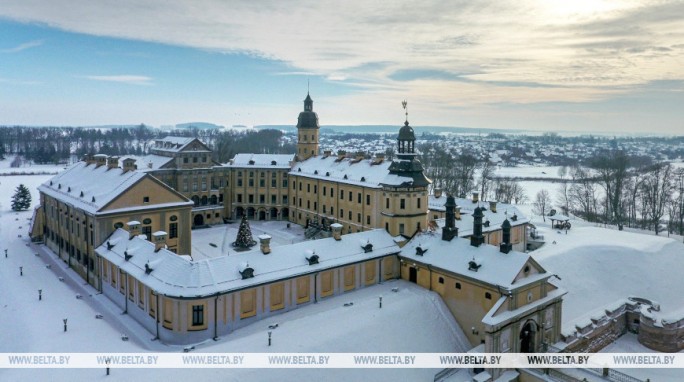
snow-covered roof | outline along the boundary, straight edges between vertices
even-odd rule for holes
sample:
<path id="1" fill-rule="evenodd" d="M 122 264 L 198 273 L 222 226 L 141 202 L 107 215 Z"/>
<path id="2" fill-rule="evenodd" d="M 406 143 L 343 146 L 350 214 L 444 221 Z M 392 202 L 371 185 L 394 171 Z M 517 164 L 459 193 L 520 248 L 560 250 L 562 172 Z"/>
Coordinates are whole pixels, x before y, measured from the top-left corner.
<path id="1" fill-rule="evenodd" d="M 529 218 L 524 215 L 515 205 L 497 202 L 496 212 L 492 212 L 490 208 L 489 202 L 485 202 L 473 203 L 471 199 L 461 198 L 455 198 L 455 202 L 460 208 L 460 214 L 461 218 L 455 222 L 459 230 L 459 236 L 471 236 L 473 229 L 473 215 L 475 208 L 479 205 L 483 211 L 483 223 L 489 220 L 489 227 L 483 226 L 483 232 L 489 232 L 499 230 L 504 220 L 508 219 L 512 227 L 529 223 Z M 429 206 L 430 210 L 445 211 L 446 195 L 442 194 L 438 199 L 433 195 L 429 195 Z M 439 227 L 444 227 L 444 219 L 438 219 L 437 223 Z M 516 220 L 512 220 L 515 215 Z"/>
<path id="2" fill-rule="evenodd" d="M 342 183 L 378 188 L 384 185 L 400 185 L 413 182 L 413 178 L 400 176 L 389 174 L 389 167 L 393 161 L 374 159 L 368 159 L 342 158 L 341 160 L 336 156 L 319 156 L 310 158 L 294 165 L 291 174 L 294 175 L 318 179 L 333 180 Z"/>
<path id="3" fill-rule="evenodd" d="M 157 170 L 163 166 L 174 160 L 174 158 L 170 157 L 152 154 L 144 156 L 127 156 L 123 157 L 121 163 L 125 159 L 135 159 L 136 161 L 137 170 L 140 171 L 145 172 Z"/>
<path id="4" fill-rule="evenodd" d="M 120 168 L 108 168 L 107 164 L 98 167 L 94 164 L 87 165 L 86 162 L 78 162 L 52 178 L 38 187 L 39 191 L 89 213 L 96 213 L 126 190 L 148 175 L 144 172 L 132 171 L 125 172 Z"/>
<path id="5" fill-rule="evenodd" d="M 153 147 L 155 149 L 176 152 L 180 151 L 187 145 L 192 142 L 196 138 L 190 137 L 169 136 L 159 139 L 155 139 L 155 143 Z"/>
<path id="6" fill-rule="evenodd" d="M 226 256 L 196 261 L 189 261 L 165 249 L 154 252 L 154 244 L 139 237 L 129 240 L 129 233 L 122 229 L 117 229 L 106 242 L 95 250 L 98 254 L 133 276 L 151 288 L 167 296 L 180 297 L 197 297 L 229 292 L 332 268 L 398 253 L 400 249 L 386 231 L 381 229 L 345 235 L 338 241 L 332 238 L 301 242 L 295 244 L 273 247 L 270 254 L 265 255 L 257 248 L 247 252 L 236 253 L 232 252 Z M 239 271 L 248 267 L 254 269 L 254 277 L 243 280 Z M 319 258 L 317 264 L 310 265 L 306 258 L 315 253 Z M 361 244 L 371 243 L 373 247 L 371 252 L 366 252 Z M 133 256 L 126 262 L 124 253 Z M 146 274 L 146 264 L 153 269 Z M 108 249 L 108 242 L 112 249 Z"/>
<path id="7" fill-rule="evenodd" d="M 418 234 L 402 248 L 400 254 L 403 258 L 440 268 L 446 271 L 485 283 L 494 287 L 499 286 L 509 289 L 528 283 L 519 281 L 515 283 L 516 277 L 531 259 L 528 254 L 515 251 L 511 251 L 507 254 L 500 252 L 498 247 L 489 245 L 471 246 L 469 239 L 455 238 L 450 241 L 441 240 L 441 236 L 433 232 L 423 232 Z M 548 277 L 552 275 L 545 272 L 536 273 L 537 277 L 531 276 L 524 279 L 527 281 L 536 280 L 540 277 Z M 476 271 L 470 269 L 470 262 L 474 262 L 480 266 Z M 417 246 L 423 250 L 422 255 L 417 255 Z"/>
<path id="8" fill-rule="evenodd" d="M 224 166 L 240 168 L 245 167 L 258 167 L 277 168 L 281 169 L 286 168 L 290 168 L 292 162 L 295 158 L 294 154 L 255 154 L 244 153 L 240 154 L 236 154 L 229 164 Z"/>

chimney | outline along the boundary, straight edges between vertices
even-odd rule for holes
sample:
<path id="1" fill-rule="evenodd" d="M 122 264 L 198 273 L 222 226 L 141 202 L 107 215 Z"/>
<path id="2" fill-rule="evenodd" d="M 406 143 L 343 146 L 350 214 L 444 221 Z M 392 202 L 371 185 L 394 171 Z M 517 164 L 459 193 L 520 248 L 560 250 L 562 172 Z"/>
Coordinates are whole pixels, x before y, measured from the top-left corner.
<path id="1" fill-rule="evenodd" d="M 123 167 L 124 173 L 129 171 L 133 171 L 136 169 L 136 165 L 135 164 L 136 160 L 131 158 L 127 158 L 123 160 Z"/>
<path id="2" fill-rule="evenodd" d="M 119 157 L 115 156 L 112 156 L 108 158 L 107 163 L 108 169 L 117 168 L 119 167 Z"/>
<path id="3" fill-rule="evenodd" d="M 375 154 L 376 158 L 379 159 L 384 159 L 385 157 L 385 153 L 383 152 L 379 152 Z"/>
<path id="4" fill-rule="evenodd" d="M 107 160 L 107 155 L 103 154 L 97 154 L 94 156 L 95 160 L 96 168 L 106 164 Z"/>
<path id="5" fill-rule="evenodd" d="M 258 236 L 260 243 L 260 248 L 263 254 L 266 255 L 270 253 L 271 252 L 270 248 L 270 244 L 271 236 L 266 234 L 262 234 Z"/>
<path id="6" fill-rule="evenodd" d="M 434 197 L 436 198 L 440 198 L 442 195 L 442 189 L 438 188 L 435 188 L 434 191 Z M 447 201 L 448 203 L 448 198 Z M 454 205 L 455 207 L 455 204 Z"/>
<path id="7" fill-rule="evenodd" d="M 492 213 L 496 213 L 497 211 L 497 202 L 495 201 L 490 201 L 489 204 L 490 210 Z"/>
<path id="8" fill-rule="evenodd" d="M 157 231 L 152 234 L 152 238 L 155 245 L 155 252 L 157 252 L 162 249 L 166 247 L 166 241 L 167 233 L 164 231 Z"/>
<path id="9" fill-rule="evenodd" d="M 129 234 L 129 240 L 130 240 L 139 235 L 140 235 L 140 222 L 138 221 L 130 221 L 127 223 Z"/>
<path id="10" fill-rule="evenodd" d="M 459 206 L 455 206 L 454 213 L 456 221 L 457 220 L 461 220 L 461 207 Z"/>
<path id="11" fill-rule="evenodd" d="M 445 225 L 442 230 L 442 240 L 447 241 L 451 241 L 458 233 L 458 229 L 455 225 L 455 215 L 454 211 L 456 207 L 455 200 L 453 196 L 449 195 L 445 204 L 446 210 L 446 214 Z"/>
<path id="12" fill-rule="evenodd" d="M 342 150 L 338 150 L 337 157 L 338 155 L 337 161 L 339 161 L 343 160 L 346 156 L 346 151 Z"/>
<path id="13" fill-rule="evenodd" d="M 340 241 L 341 240 L 341 236 L 343 225 L 338 223 L 334 223 L 330 225 L 332 232 L 333 237 L 336 241 Z"/>
<path id="14" fill-rule="evenodd" d="M 473 203 L 477 203 L 479 200 L 479 193 L 477 192 L 473 192 L 472 195 L 472 201 Z"/>
<path id="15" fill-rule="evenodd" d="M 502 225 L 502 241 L 500 245 L 500 252 L 507 254 L 512 250 L 512 246 L 510 238 L 511 236 L 511 225 L 507 218 L 505 219 Z"/>
<path id="16" fill-rule="evenodd" d="M 471 237 L 470 236 L 471 241 L 471 245 L 477 247 L 484 243 L 484 238 L 482 234 L 482 225 L 483 225 L 482 221 L 483 215 L 482 211 L 480 207 L 476 207 L 474 211 L 473 218 L 473 233 Z"/>

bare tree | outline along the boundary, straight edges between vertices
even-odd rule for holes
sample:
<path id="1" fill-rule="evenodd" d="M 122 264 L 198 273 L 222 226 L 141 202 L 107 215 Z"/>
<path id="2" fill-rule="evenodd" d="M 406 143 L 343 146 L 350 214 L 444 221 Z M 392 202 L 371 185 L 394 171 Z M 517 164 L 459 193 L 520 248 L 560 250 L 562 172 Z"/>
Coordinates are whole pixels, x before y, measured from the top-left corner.
<path id="1" fill-rule="evenodd" d="M 624 183 L 628 176 L 628 170 L 629 160 L 625 153 L 621 150 L 612 150 L 603 153 L 593 158 L 590 162 L 592 168 L 596 171 L 602 186 L 605 190 L 606 194 L 606 214 L 622 231 L 623 225 L 623 212 L 622 195 Z"/>
<path id="2" fill-rule="evenodd" d="M 653 226 L 656 235 L 658 235 L 660 222 L 667 211 L 666 209 L 672 195 L 674 185 L 672 181 L 672 167 L 669 163 L 665 164 L 660 163 L 651 167 L 644 178 L 642 187 L 643 191 L 643 197 L 645 209 L 648 215 L 648 219 Z"/>
<path id="3" fill-rule="evenodd" d="M 545 217 L 547 213 L 547 209 L 551 207 L 552 202 L 549 193 L 545 188 L 537 192 L 534 202 L 533 200 L 533 213 L 537 214 L 542 216 L 545 222 Z"/>
<path id="4" fill-rule="evenodd" d="M 486 158 L 482 163 L 479 181 L 480 195 L 485 201 L 486 199 L 491 187 L 493 182 L 493 178 L 495 174 L 495 165 Z"/>

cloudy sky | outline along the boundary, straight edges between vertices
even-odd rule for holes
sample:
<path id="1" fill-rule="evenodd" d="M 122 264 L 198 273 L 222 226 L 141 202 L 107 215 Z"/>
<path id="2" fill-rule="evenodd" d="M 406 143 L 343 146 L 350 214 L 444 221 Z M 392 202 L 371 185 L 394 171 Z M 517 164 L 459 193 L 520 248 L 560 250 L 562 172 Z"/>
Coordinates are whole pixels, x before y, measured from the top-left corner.
<path id="1" fill-rule="evenodd" d="M 107 0 L 0 0 L 0 124 L 92 125 L 142 123 L 161 125 L 202 120 L 224 125 L 294 124 L 309 84 L 321 124 L 400 124 L 403 120 L 402 100 L 407 99 L 411 124 L 556 131 L 684 134 L 684 1 L 604 0 L 339 1 Z"/>

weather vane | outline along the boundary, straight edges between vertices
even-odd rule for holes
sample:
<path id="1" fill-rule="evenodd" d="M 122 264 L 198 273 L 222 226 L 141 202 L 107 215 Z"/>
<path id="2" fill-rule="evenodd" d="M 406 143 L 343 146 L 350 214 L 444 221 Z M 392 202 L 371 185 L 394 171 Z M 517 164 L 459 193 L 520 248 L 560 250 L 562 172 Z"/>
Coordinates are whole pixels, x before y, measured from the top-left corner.
<path id="1" fill-rule="evenodd" d="M 403 102 L 402 100 L 402 104 L 404 111 L 405 109 L 406 121 L 407 123 L 408 121 L 407 117 L 408 117 L 407 105 L 407 101 L 405 99 Z"/>

